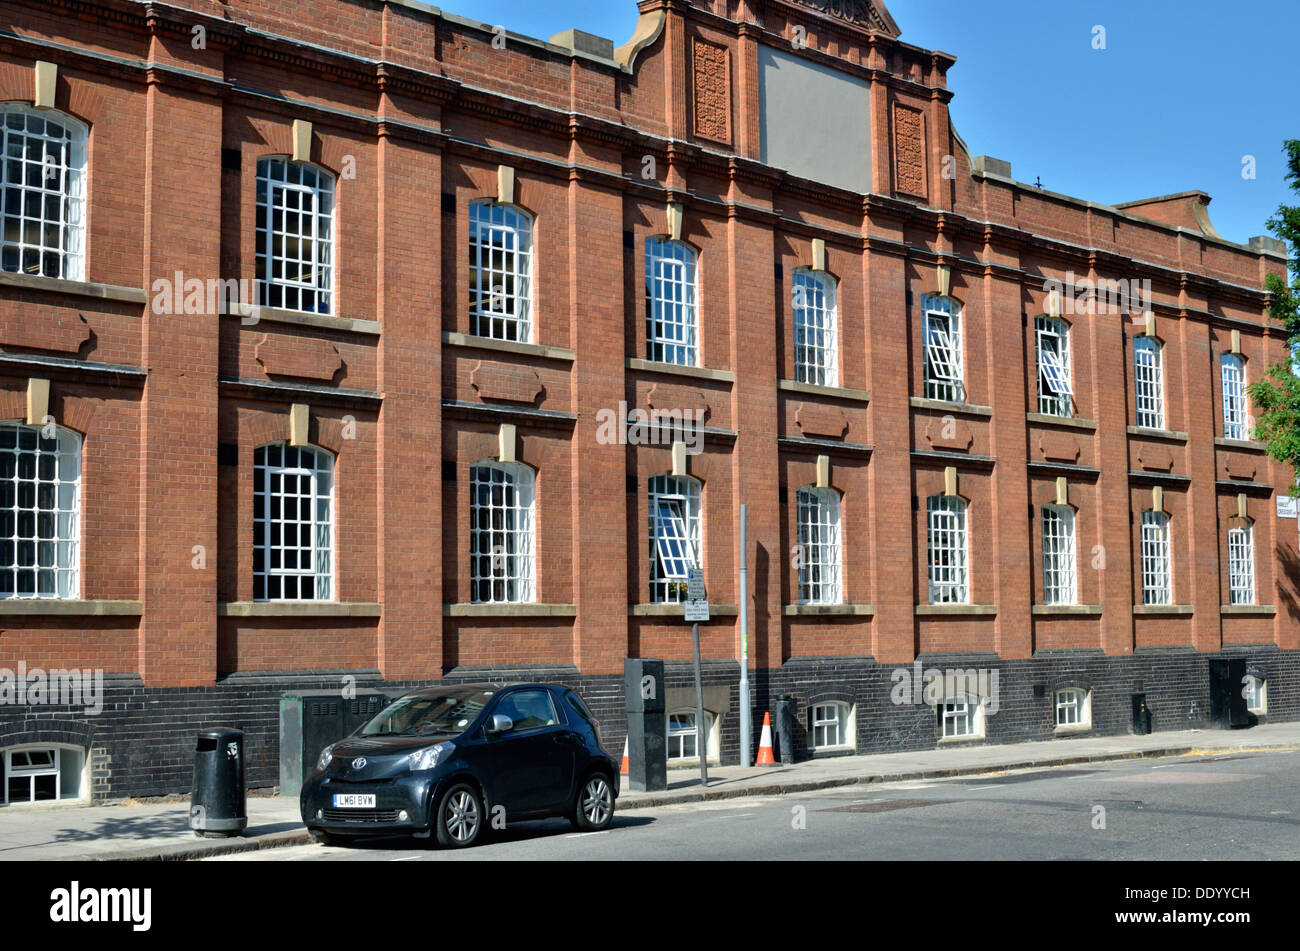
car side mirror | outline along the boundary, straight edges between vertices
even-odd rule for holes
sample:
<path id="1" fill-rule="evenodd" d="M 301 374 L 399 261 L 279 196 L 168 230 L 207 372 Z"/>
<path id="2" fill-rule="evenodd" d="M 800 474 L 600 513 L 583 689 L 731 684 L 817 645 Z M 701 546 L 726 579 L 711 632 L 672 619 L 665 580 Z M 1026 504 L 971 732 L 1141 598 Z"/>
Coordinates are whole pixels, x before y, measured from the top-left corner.
<path id="1" fill-rule="evenodd" d="M 507 732 L 513 729 L 514 723 L 510 717 L 500 714 L 494 714 L 489 721 L 487 733 L 491 734 L 495 734 Z"/>

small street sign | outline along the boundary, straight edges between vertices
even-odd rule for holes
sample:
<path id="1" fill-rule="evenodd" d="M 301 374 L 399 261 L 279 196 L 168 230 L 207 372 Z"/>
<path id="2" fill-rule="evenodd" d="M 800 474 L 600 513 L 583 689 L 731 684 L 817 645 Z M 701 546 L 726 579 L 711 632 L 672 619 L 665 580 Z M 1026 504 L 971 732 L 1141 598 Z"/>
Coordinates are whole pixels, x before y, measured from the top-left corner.
<path id="1" fill-rule="evenodd" d="M 707 601 L 703 572 L 701 568 L 688 568 L 687 587 L 687 601 Z"/>
<path id="2" fill-rule="evenodd" d="M 1295 519 L 1300 517 L 1300 499 L 1287 495 L 1278 495 L 1276 498 L 1276 513 L 1278 518 L 1284 518 Z"/>
<path id="3" fill-rule="evenodd" d="M 709 602 L 702 600 L 690 600 L 685 603 L 684 614 L 684 620 L 688 622 L 708 622 L 710 619 L 709 608 Z"/>

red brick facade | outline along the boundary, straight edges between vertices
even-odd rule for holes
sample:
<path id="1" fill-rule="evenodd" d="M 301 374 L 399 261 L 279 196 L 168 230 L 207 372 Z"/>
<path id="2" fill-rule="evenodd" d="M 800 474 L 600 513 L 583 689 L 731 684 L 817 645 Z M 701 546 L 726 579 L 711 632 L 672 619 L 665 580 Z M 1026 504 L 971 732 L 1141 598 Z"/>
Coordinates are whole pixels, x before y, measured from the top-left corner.
<path id="1" fill-rule="evenodd" d="M 705 659 L 738 658 L 738 504 L 748 503 L 751 661 L 762 670 L 799 658 L 869 656 L 883 664 L 909 664 L 918 653 L 987 652 L 1018 660 L 1045 649 L 1096 649 L 1117 657 L 1154 645 L 1300 647 L 1296 522 L 1275 518 L 1274 495 L 1293 481 L 1254 444 L 1223 442 L 1218 361 L 1238 333 L 1250 380 L 1284 356 L 1284 334 L 1266 318 L 1265 275 L 1284 272 L 1284 257 L 1266 242 L 1238 247 L 1202 229 L 1193 198 L 1117 210 L 1020 185 L 970 156 L 949 123 L 948 57 L 898 41 L 885 14 L 876 31 L 793 0 L 643 0 L 639 40 L 610 57 L 492 32 L 406 0 L 180 0 L 165 6 L 118 0 L 0 0 L 0 101 L 34 101 L 36 61 L 58 65 L 55 108 L 90 125 L 85 285 L 15 277 L 0 286 L 0 419 L 21 419 L 28 378 L 51 379 L 50 416 L 83 436 L 80 597 L 124 613 L 36 614 L 5 600 L 0 665 L 91 667 L 140 676 L 148 687 L 207 685 L 232 672 L 377 669 L 387 681 L 433 680 L 458 667 L 574 666 L 584 675 L 616 673 L 627 656 L 688 658 L 687 628 L 649 605 L 648 481 L 673 468 L 671 447 L 607 445 L 596 439 L 599 413 L 619 407 L 708 407 L 705 447 L 686 467 L 702 485 L 704 563 L 715 619 L 701 630 Z M 337 176 L 334 303 L 329 314 L 164 314 L 151 304 L 158 279 L 255 279 L 258 159 L 292 154 L 294 120 L 311 122 L 310 160 Z M 289 437 L 291 404 L 310 405 L 309 442 L 334 454 L 335 607 L 253 604 L 253 449 Z M 790 175 L 762 163 L 758 48 L 780 48 L 869 84 L 872 189 L 865 195 Z M 1034 319 L 1049 309 L 1046 283 L 1071 273 L 1094 280 L 1149 280 L 1165 364 L 1165 434 L 1136 433 L 1132 347 L 1146 314 L 1069 315 L 1076 418 L 1062 423 L 1038 417 Z M 469 466 L 498 456 L 500 423 L 517 426 L 516 457 L 536 472 L 536 608 L 470 606 Z M 514 203 L 534 217 L 534 343 L 512 346 L 469 337 L 469 202 L 498 198 L 498 166 L 514 169 Z M 699 369 L 646 364 L 645 239 L 669 232 L 669 203 L 682 206 L 681 239 L 699 252 Z M 841 497 L 845 613 L 798 613 L 795 491 L 816 482 L 820 454 Z M 839 393 L 795 383 L 791 279 L 821 243 L 839 293 Z M 927 612 L 926 497 L 944 493 L 949 466 L 969 507 L 972 610 Z M 922 300 L 945 280 L 962 308 L 966 403 L 925 402 Z M 1054 502 L 1061 475 L 1077 513 L 1079 600 L 1091 613 L 1043 612 L 1038 507 Z M 1141 613 L 1139 518 L 1159 486 L 1172 524 L 1175 611 Z M 1242 492 L 1255 525 L 1257 603 L 1276 610 L 1228 612 L 1226 525 Z"/>

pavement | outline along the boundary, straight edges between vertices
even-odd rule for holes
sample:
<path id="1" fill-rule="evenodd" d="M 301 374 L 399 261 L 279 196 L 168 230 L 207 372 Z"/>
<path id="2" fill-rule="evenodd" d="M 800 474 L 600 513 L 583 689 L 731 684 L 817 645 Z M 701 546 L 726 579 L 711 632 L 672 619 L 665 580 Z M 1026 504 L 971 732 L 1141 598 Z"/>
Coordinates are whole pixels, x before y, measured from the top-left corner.
<path id="1" fill-rule="evenodd" d="M 876 783 L 925 780 L 1045 767 L 1246 750 L 1300 749 L 1300 723 L 1280 723 L 1233 731 L 1201 730 L 1163 732 L 1145 736 L 1076 737 L 1005 745 L 946 746 L 929 750 L 820 758 L 796 764 L 746 768 L 738 766 L 709 767 L 709 787 L 700 788 L 698 769 L 668 771 L 668 790 L 652 792 L 631 791 L 624 776 L 617 806 L 619 813 L 694 802 L 776 795 Z M 189 827 L 189 799 L 166 802 L 127 802 L 98 806 L 40 804 L 0 807 L 0 860 L 185 861 L 238 852 L 307 844 L 310 839 L 299 818 L 297 798 L 250 794 L 247 800 L 248 827 L 241 837 L 197 838 Z"/>

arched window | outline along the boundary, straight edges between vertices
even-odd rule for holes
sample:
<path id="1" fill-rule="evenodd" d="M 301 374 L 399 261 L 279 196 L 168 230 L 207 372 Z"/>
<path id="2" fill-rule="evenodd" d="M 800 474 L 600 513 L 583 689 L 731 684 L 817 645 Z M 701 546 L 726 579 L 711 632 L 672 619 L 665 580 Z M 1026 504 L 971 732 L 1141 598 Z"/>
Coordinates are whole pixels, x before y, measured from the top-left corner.
<path id="1" fill-rule="evenodd" d="M 1146 509 L 1141 516 L 1141 553 L 1143 605 L 1172 605 L 1171 547 L 1169 517 L 1166 513 Z"/>
<path id="2" fill-rule="evenodd" d="M 812 751 L 851 748 L 854 744 L 852 714 L 852 709 L 849 704 L 837 701 L 815 704 L 808 709 L 808 732 L 809 746 Z"/>
<path id="3" fill-rule="evenodd" d="M 968 738 L 973 739 L 983 737 L 985 732 L 984 713 L 984 705 L 977 697 L 959 695 L 943 699 L 937 706 L 937 710 L 942 737 L 946 739 Z"/>
<path id="4" fill-rule="evenodd" d="M 1091 725 L 1091 695 L 1089 691 L 1076 687 L 1069 687 L 1055 691 L 1055 727 L 1086 727 Z"/>
<path id="5" fill-rule="evenodd" d="M 470 314 L 472 335 L 525 343 L 531 340 L 532 262 L 532 220 L 527 214 L 511 206 L 487 201 L 477 201 L 470 204 Z"/>
<path id="6" fill-rule="evenodd" d="M 1250 437 L 1247 425 L 1248 418 L 1245 371 L 1245 363 L 1241 356 L 1229 353 L 1221 354 L 1221 370 L 1224 437 L 1228 439 L 1246 440 Z"/>
<path id="7" fill-rule="evenodd" d="M 1265 679 L 1254 675 L 1246 675 L 1244 687 L 1247 709 L 1251 714 L 1262 715 L 1267 714 L 1267 684 Z"/>
<path id="8" fill-rule="evenodd" d="M 0 598 L 78 599 L 79 595 L 79 528 L 81 440 L 75 432 L 59 427 L 34 427 L 16 423 L 0 423 Z"/>
<path id="9" fill-rule="evenodd" d="M 86 749 L 59 743 L 36 743 L 11 747 L 0 751 L 0 804 L 6 805 L 24 803 L 60 801 L 85 801 L 88 797 L 88 785 L 86 781 Z"/>
<path id="10" fill-rule="evenodd" d="M 1039 413 L 1061 417 L 1071 417 L 1073 404 L 1069 342 L 1069 326 L 1063 319 L 1044 316 L 1039 316 L 1035 321 L 1038 370 Z"/>
<path id="11" fill-rule="evenodd" d="M 952 402 L 965 402 L 961 325 L 961 307 L 953 298 L 927 294 L 922 300 L 925 354 L 924 375 L 926 398 Z"/>
<path id="12" fill-rule="evenodd" d="M 698 367 L 697 268 L 695 251 L 685 244 L 660 237 L 651 237 L 646 240 L 647 360 Z"/>
<path id="13" fill-rule="evenodd" d="M 277 443 L 256 448 L 254 455 L 254 600 L 333 600 L 332 456 L 323 450 Z"/>
<path id="14" fill-rule="evenodd" d="M 696 480 L 685 476 L 657 475 L 650 480 L 649 506 L 650 520 L 650 595 L 653 603 L 685 602 L 688 570 L 701 565 L 700 486 Z"/>
<path id="15" fill-rule="evenodd" d="M 520 603 L 535 601 L 534 479 L 534 472 L 521 463 L 484 462 L 471 467 L 471 510 L 470 514 L 471 586 L 473 603 Z"/>
<path id="16" fill-rule="evenodd" d="M 1041 508 L 1044 605 L 1072 605 L 1077 603 L 1077 586 L 1075 512 L 1069 505 L 1048 505 Z"/>
<path id="17" fill-rule="evenodd" d="M 797 516 L 799 547 L 799 604 L 842 604 L 841 559 L 840 496 L 834 489 L 808 486 L 797 491 Z"/>
<path id="18" fill-rule="evenodd" d="M 4 216 L 0 232 L 0 270 L 77 281 L 84 281 L 85 187 L 88 133 L 86 124 L 56 111 L 36 108 L 24 103 L 0 103 L 0 213 Z"/>
<path id="19" fill-rule="evenodd" d="M 1136 413 L 1136 424 L 1142 428 L 1165 429 L 1164 386 L 1162 355 L 1162 344 L 1156 338 L 1141 336 L 1134 340 L 1134 370 Z"/>
<path id="20" fill-rule="evenodd" d="M 795 369 L 797 382 L 828 386 L 837 386 L 837 289 L 835 279 L 828 274 L 805 269 L 797 269 L 793 278 L 793 301 Z"/>
<path id="21" fill-rule="evenodd" d="M 698 747 L 697 714 L 695 710 L 677 710 L 669 713 L 667 719 L 667 760 L 672 761 L 698 759 Z M 707 709 L 704 713 L 704 733 L 707 757 L 711 760 L 716 758 L 716 742 L 714 736 L 715 716 Z"/>
<path id="22" fill-rule="evenodd" d="M 927 504 L 930 604 L 969 603 L 967 520 L 967 503 L 961 497 L 938 495 L 929 498 Z"/>
<path id="23" fill-rule="evenodd" d="M 1228 521 L 1228 553 L 1230 592 L 1230 604 L 1250 605 L 1256 603 L 1253 533 L 1253 522 L 1250 518 L 1234 517 Z"/>
<path id="24" fill-rule="evenodd" d="M 316 166 L 279 157 L 259 159 L 257 183 L 257 242 L 256 259 L 261 305 L 272 308 L 326 314 L 331 313 L 334 281 L 334 175 Z"/>

